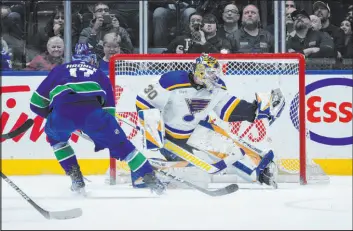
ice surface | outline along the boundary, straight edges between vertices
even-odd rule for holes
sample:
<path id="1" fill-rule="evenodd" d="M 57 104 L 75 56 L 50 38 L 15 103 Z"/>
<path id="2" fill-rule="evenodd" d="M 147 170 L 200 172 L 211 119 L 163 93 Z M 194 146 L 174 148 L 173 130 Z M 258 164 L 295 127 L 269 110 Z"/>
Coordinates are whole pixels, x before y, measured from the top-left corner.
<path id="1" fill-rule="evenodd" d="M 70 179 L 65 176 L 9 176 L 13 181 L 29 196 L 45 209 L 54 211 L 79 207 L 83 209 L 83 216 L 70 220 L 46 220 L 6 183 L 2 180 L 2 198 L 1 229 L 34 229 L 38 230 L 73 229 L 94 229 L 98 230 L 111 229 L 216 229 L 328 229 L 352 229 L 352 177 L 331 177 L 330 184 L 309 185 L 303 186 L 296 184 L 279 184 L 279 190 L 263 189 L 246 184 L 240 184 L 240 190 L 233 194 L 221 197 L 210 197 L 194 190 L 188 189 L 169 189 L 167 194 L 160 197 L 152 194 L 146 189 L 133 189 L 128 185 L 111 186 L 104 184 L 104 176 L 88 176 L 87 190 L 89 194 L 87 198 L 81 198 L 74 195 L 69 191 Z"/>

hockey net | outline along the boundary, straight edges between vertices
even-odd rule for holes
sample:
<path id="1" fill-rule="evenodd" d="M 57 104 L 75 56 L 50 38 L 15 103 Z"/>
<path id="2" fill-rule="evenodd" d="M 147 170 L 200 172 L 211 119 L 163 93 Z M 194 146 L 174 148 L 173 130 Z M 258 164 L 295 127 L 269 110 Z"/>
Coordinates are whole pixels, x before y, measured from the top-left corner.
<path id="1" fill-rule="evenodd" d="M 299 182 L 304 185 L 308 182 L 327 181 L 328 177 L 321 168 L 310 156 L 306 149 L 306 145 L 308 137 L 306 133 L 305 106 L 305 60 L 301 55 L 295 54 L 214 54 L 222 66 L 223 76 L 220 76 L 225 82 L 230 93 L 238 97 L 252 102 L 256 92 L 267 92 L 275 88 L 280 87 L 286 97 L 286 106 L 281 117 L 270 128 L 266 120 L 258 120 L 253 123 L 243 122 L 226 123 L 212 114 L 213 122 L 224 128 L 234 137 L 238 137 L 260 149 L 270 149 L 274 150 L 278 172 L 278 182 Z M 158 79 L 162 74 L 175 70 L 191 71 L 193 62 L 199 54 L 159 54 L 125 55 L 120 54 L 113 56 L 110 60 L 109 74 L 111 81 L 115 87 L 116 105 L 117 113 L 133 125 L 139 124 L 135 109 L 135 101 L 137 93 L 152 81 Z M 109 173 L 111 185 L 129 178 L 129 169 L 125 162 L 111 159 Z M 127 136 L 138 148 L 142 148 L 142 141 L 139 131 L 120 121 L 121 125 Z M 221 175 L 211 177 L 214 182 L 241 181 L 229 168 Z M 160 153 L 145 151 L 146 156 L 162 158 Z"/>

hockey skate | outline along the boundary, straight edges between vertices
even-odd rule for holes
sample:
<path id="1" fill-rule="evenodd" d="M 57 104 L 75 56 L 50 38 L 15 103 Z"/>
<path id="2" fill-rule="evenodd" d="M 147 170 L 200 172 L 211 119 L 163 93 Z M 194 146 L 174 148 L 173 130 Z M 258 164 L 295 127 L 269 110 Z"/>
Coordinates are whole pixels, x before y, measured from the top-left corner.
<path id="1" fill-rule="evenodd" d="M 166 187 L 156 176 L 154 172 L 152 173 L 148 173 L 144 175 L 143 180 L 147 187 L 151 189 L 151 191 L 156 193 L 158 195 L 162 195 L 166 189 Z"/>
<path id="2" fill-rule="evenodd" d="M 278 188 L 277 184 L 274 179 L 274 174 L 271 172 L 270 167 L 266 167 L 268 168 L 265 168 L 263 172 L 260 175 L 258 180 L 261 184 L 264 183 L 270 186 L 272 186 L 276 189 Z"/>
<path id="3" fill-rule="evenodd" d="M 272 150 L 270 150 L 262 159 L 258 167 L 258 181 L 262 184 L 264 183 L 275 188 L 279 187 L 277 185 L 277 184 L 274 179 L 273 169 L 275 168 L 273 161 L 274 155 Z"/>
<path id="4" fill-rule="evenodd" d="M 71 190 L 71 191 L 75 192 L 79 194 L 86 195 L 85 186 L 85 184 L 82 173 L 81 172 L 79 166 L 73 166 L 71 170 L 68 173 L 72 181 Z"/>

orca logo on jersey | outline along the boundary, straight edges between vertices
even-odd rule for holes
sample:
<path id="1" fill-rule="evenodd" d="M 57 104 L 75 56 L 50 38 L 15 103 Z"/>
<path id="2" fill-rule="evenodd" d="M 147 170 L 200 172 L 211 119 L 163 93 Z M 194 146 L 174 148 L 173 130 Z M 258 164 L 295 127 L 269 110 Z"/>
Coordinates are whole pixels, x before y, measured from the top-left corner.
<path id="1" fill-rule="evenodd" d="M 184 121 L 189 122 L 190 122 L 195 119 L 194 114 L 195 114 L 202 111 L 209 105 L 210 101 L 211 100 L 205 99 L 185 99 L 187 105 L 189 110 L 190 114 L 186 115 L 183 117 Z"/>

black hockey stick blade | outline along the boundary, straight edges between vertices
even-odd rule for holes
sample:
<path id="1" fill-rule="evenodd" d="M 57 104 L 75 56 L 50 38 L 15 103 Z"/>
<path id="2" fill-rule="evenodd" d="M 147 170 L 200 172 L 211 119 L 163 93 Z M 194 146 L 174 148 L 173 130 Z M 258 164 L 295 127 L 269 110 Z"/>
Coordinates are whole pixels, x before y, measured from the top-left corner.
<path id="1" fill-rule="evenodd" d="M 41 214 L 47 219 L 58 219 L 56 220 L 71 219 L 76 218 L 82 215 L 82 210 L 79 208 L 61 211 L 48 211 L 44 209 L 35 202 L 28 196 L 13 182 L 4 174 L 1 171 L 1 175 L 4 180 L 17 192 L 31 205 Z"/>
<path id="2" fill-rule="evenodd" d="M 26 132 L 33 124 L 34 123 L 33 119 L 28 119 L 23 125 L 12 131 L 6 134 L 1 134 L 1 138 L 4 139 L 11 139 L 21 134 L 22 133 Z"/>
<path id="3" fill-rule="evenodd" d="M 223 188 L 218 189 L 214 190 L 209 190 L 201 187 L 190 182 L 184 180 L 178 177 L 159 169 L 156 169 L 157 172 L 172 179 L 185 184 L 190 187 L 195 189 L 203 193 L 213 197 L 227 195 L 236 192 L 239 188 L 237 184 L 231 184 Z"/>

